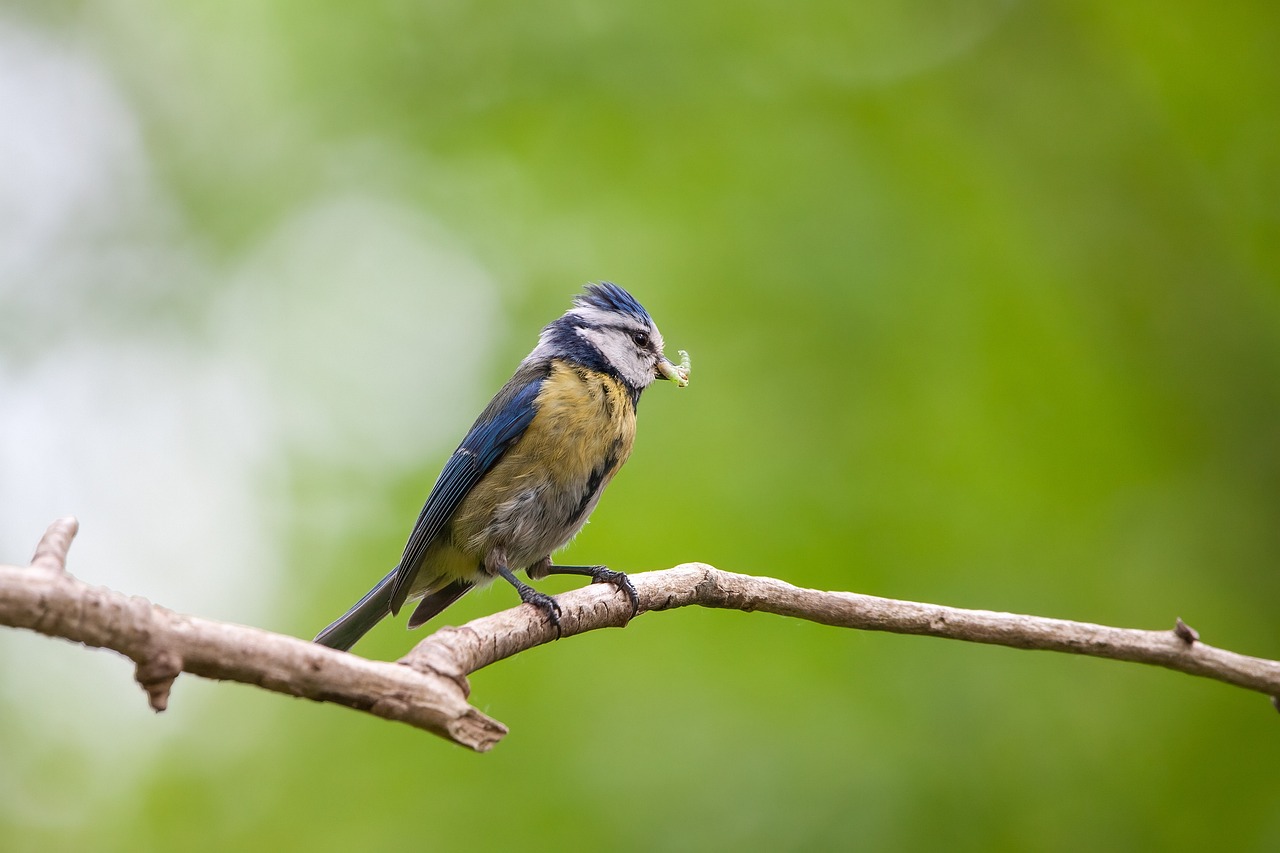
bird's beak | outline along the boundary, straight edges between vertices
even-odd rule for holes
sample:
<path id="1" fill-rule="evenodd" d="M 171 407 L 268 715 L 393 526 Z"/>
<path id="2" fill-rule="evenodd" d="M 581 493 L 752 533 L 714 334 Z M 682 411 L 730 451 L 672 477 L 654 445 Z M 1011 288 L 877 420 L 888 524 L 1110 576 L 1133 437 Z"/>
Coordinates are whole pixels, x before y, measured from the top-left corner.
<path id="1" fill-rule="evenodd" d="M 683 351 L 678 351 L 682 362 L 678 365 L 673 363 L 664 356 L 660 358 L 656 366 L 656 375 L 661 378 L 673 381 L 680 387 L 687 387 L 689 380 L 690 360 L 687 353 Z"/>

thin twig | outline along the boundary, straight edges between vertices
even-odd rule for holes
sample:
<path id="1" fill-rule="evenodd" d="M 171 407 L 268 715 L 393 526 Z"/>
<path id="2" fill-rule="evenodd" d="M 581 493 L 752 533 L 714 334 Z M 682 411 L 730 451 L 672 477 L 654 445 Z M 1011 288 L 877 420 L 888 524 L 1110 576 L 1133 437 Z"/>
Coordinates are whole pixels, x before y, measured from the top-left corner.
<path id="1" fill-rule="evenodd" d="M 1074 621 L 889 599 L 847 592 L 826 592 L 797 587 L 776 579 L 725 572 L 704 564 L 692 563 L 665 570 L 631 575 L 643 612 L 695 605 L 713 608 L 766 612 L 844 628 L 929 636 L 1031 650 L 1056 651 L 1154 665 L 1231 684 L 1271 696 L 1280 695 L 1280 661 L 1251 657 L 1202 644 L 1197 633 L 1178 618 L 1170 630 L 1127 629 Z M 401 662 L 429 670 L 437 659 L 447 659 L 463 676 L 556 637 L 534 609 L 521 607 L 473 620 L 462 627 L 443 627 L 420 642 Z M 630 602 L 611 586 L 595 585 L 558 595 L 563 637 L 594 629 L 624 625 L 630 613 Z"/>
<path id="2" fill-rule="evenodd" d="M 62 519 L 48 529 L 30 568 L 0 566 L 0 623 L 119 652 L 137 663 L 135 676 L 158 712 L 166 707 L 172 682 L 182 671 L 214 679 L 241 681 L 290 695 L 336 703 L 411 724 L 478 751 L 486 751 L 506 734 L 506 727 L 467 704 L 469 673 L 556 638 L 540 609 L 524 605 L 430 634 L 397 663 L 376 662 L 255 628 L 179 614 L 141 599 L 80 582 L 65 571 L 66 550 L 76 530 L 75 519 Z M 695 563 L 631 576 L 643 613 L 691 605 L 779 614 L 839 627 L 924 635 L 1020 648 L 1058 651 L 1155 665 L 1228 683 L 1275 697 L 1280 694 L 1280 662 L 1246 656 L 1205 645 L 1180 618 L 1171 630 L 1137 630 L 1007 613 L 963 609 L 854 594 L 803 589 L 775 579 L 736 574 Z M 562 637 L 600 628 L 625 626 L 631 614 L 629 600 L 610 585 L 593 585 L 559 595 Z"/>

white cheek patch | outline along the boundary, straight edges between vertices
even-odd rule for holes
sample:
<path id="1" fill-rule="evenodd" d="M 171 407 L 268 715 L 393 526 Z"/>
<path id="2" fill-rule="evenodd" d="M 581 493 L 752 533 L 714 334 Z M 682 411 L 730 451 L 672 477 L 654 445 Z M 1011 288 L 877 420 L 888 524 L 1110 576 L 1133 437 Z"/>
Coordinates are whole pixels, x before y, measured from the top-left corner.
<path id="1" fill-rule="evenodd" d="M 637 388 L 644 388 L 655 379 L 654 366 L 636 350 L 628 335 L 616 329 L 578 328 L 577 333 L 599 351 L 609 363 L 627 383 Z"/>

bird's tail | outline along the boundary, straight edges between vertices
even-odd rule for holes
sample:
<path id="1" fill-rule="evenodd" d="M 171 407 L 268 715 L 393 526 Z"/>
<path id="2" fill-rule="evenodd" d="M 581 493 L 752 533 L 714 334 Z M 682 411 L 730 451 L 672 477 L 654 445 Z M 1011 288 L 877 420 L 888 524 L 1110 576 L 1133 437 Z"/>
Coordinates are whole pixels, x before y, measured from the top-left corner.
<path id="1" fill-rule="evenodd" d="M 390 614 L 391 589 L 399 567 L 393 570 L 362 598 L 344 614 L 318 634 L 314 641 L 319 644 L 343 651 L 347 650 L 378 623 L 382 619 Z"/>

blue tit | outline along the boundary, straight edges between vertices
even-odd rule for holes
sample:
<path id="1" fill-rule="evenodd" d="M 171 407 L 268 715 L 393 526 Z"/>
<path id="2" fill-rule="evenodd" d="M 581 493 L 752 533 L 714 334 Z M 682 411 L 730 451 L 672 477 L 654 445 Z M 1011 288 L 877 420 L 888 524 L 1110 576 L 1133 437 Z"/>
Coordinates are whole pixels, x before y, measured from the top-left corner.
<path id="1" fill-rule="evenodd" d="M 445 465 L 415 523 L 398 565 L 355 605 L 318 635 L 315 642 L 345 651 L 384 617 L 398 613 L 407 601 L 420 600 L 407 623 L 411 630 L 429 621 L 473 588 L 499 577 L 514 586 L 523 602 L 539 606 L 559 634 L 560 609 L 553 599 L 515 577 L 520 568 L 534 581 L 551 574 L 574 574 L 615 585 L 630 598 L 633 613 L 639 608 L 636 593 L 627 575 L 599 566 L 556 566 L 550 556 L 580 532 L 606 487 L 630 454 L 636 431 L 636 407 L 642 391 L 658 378 L 684 386 L 688 380 L 687 355 L 678 367 L 665 357 L 663 338 L 649 314 L 626 290 L 612 283 L 588 284 L 567 312 L 541 330 L 537 345 L 488 404 Z"/>

